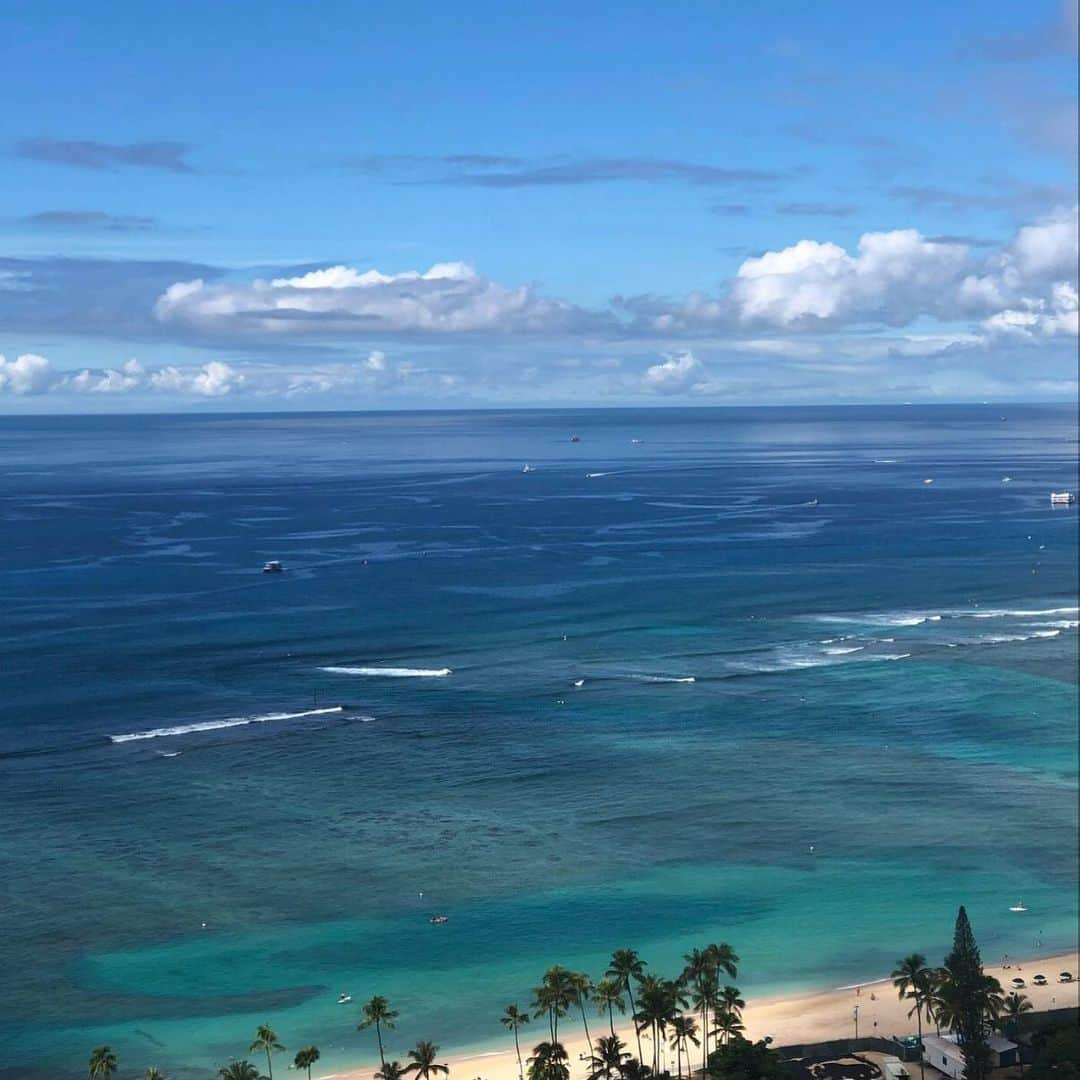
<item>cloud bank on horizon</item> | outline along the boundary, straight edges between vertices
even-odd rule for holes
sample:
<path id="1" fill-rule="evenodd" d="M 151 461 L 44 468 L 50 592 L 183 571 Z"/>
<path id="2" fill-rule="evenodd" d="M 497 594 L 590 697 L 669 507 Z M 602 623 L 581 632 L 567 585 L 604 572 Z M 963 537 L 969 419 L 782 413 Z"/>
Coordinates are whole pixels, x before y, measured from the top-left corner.
<path id="1" fill-rule="evenodd" d="M 546 53 L 521 54 L 544 100 L 497 64 L 497 44 L 524 43 L 538 14 L 499 19 L 490 34 L 423 46 L 430 71 L 383 72 L 404 113 L 423 108 L 445 121 L 409 127 L 360 92 L 346 98 L 365 118 L 364 146 L 331 115 L 343 102 L 319 81 L 295 93 L 326 136 L 284 114 L 266 138 L 245 105 L 234 103 L 235 146 L 204 118 L 208 88 L 182 82 L 187 44 L 146 41 L 145 74 L 157 70 L 176 93 L 177 137 L 161 137 L 154 110 L 137 102 L 139 72 L 114 75 L 135 104 L 126 118 L 70 109 L 68 133 L 47 132 L 41 74 L 23 59 L 27 107 L 0 127 L 10 146 L 9 180 L 17 191 L 0 248 L 0 409 L 48 411 L 207 407 L 250 408 L 657 402 L 736 403 L 1075 398 L 1078 323 L 1076 165 L 1076 2 L 1070 0 L 1021 13 L 1006 3 L 968 11 L 918 5 L 906 21 L 882 11 L 872 57 L 860 56 L 838 4 L 819 22 L 741 12 L 711 38 L 645 22 L 625 29 L 656 65 L 633 80 L 614 55 L 582 56 L 565 44 L 558 75 Z M 345 71 L 348 50 L 315 34 L 298 13 L 238 48 L 234 90 L 254 76 L 264 51 L 287 44 L 300 68 Z M 498 82 L 507 100 L 533 109 L 527 129 L 506 120 L 490 101 L 440 83 L 447 63 L 463 59 Z M 73 44 L 64 79 L 99 73 L 109 54 Z M 27 12 L 22 28 L 29 57 L 50 40 L 50 14 Z M 462 138 L 457 128 L 515 152 L 445 149 Z M 226 39 L 235 12 L 219 12 L 195 37 Z M 373 42 L 394 40 L 395 15 L 372 26 Z M 735 97 L 722 126 L 709 121 L 715 102 Z M 723 47 L 731 63 L 720 72 L 708 57 Z M 452 101 L 443 104 L 422 93 L 438 84 Z M 587 19 L 581 33 L 601 38 L 606 27 Z"/>

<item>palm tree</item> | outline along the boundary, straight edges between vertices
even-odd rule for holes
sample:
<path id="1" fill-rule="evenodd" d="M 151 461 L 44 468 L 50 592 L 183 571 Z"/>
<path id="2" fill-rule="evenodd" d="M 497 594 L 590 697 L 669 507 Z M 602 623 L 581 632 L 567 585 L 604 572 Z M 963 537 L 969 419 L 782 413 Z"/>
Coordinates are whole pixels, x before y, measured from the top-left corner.
<path id="1" fill-rule="evenodd" d="M 381 1068 L 374 1074 L 375 1080 L 403 1080 L 406 1074 L 406 1070 L 398 1061 L 391 1061 L 389 1062 L 384 1062 Z"/>
<path id="2" fill-rule="evenodd" d="M 652 1032 L 653 1048 L 653 1071 L 658 1073 L 660 1066 L 660 1046 L 669 1025 L 675 1017 L 679 1004 L 686 1004 L 681 988 L 676 982 L 649 975 L 641 977 L 637 1012 L 632 1015 L 638 1032 L 648 1029 Z"/>
<path id="3" fill-rule="evenodd" d="M 716 968 L 708 951 L 695 948 L 684 957 L 685 965 L 680 979 L 693 990 L 693 1007 L 698 1010 L 701 1017 L 701 1030 L 705 1033 L 706 1044 L 703 1050 L 703 1069 L 707 1068 L 707 1058 L 708 1012 L 712 1005 L 712 995 L 707 991 L 717 983 Z"/>
<path id="4" fill-rule="evenodd" d="M 701 1046 L 701 1041 L 698 1037 L 698 1024 L 692 1017 L 680 1014 L 674 1017 L 671 1023 L 672 1036 L 670 1045 L 677 1051 L 677 1074 L 681 1079 L 682 1057 L 685 1051 L 689 1067 L 690 1057 L 688 1042 L 692 1042 L 696 1046 Z"/>
<path id="5" fill-rule="evenodd" d="M 1003 999 L 1003 1006 L 1001 1012 L 1002 1028 L 1011 1028 L 1010 1037 L 1018 1041 L 1025 1014 L 1031 1012 L 1033 1008 L 1032 1002 L 1024 995 L 1013 992 Z M 1023 1061 L 1018 1049 L 1018 1058 L 1020 1065 L 1020 1076 L 1023 1077 Z"/>
<path id="6" fill-rule="evenodd" d="M 363 1030 L 373 1025 L 376 1027 L 379 1052 L 381 1066 L 385 1069 L 386 1063 L 381 1033 L 383 1026 L 389 1029 L 394 1029 L 398 1012 L 391 1009 L 388 1000 L 384 997 L 376 995 L 362 1006 L 362 1020 L 358 1025 L 358 1030 Z"/>
<path id="7" fill-rule="evenodd" d="M 625 1044 L 618 1037 L 614 1036 L 603 1036 L 598 1039 L 596 1051 L 590 1055 L 590 1070 L 587 1080 L 611 1080 L 622 1075 L 626 1062 L 631 1056 L 626 1050 Z"/>
<path id="8" fill-rule="evenodd" d="M 144 1080 L 168 1080 L 164 1073 L 155 1067 L 150 1067 L 146 1069 L 144 1076 Z"/>
<path id="9" fill-rule="evenodd" d="M 739 958 L 730 945 L 726 943 L 710 944 L 705 951 L 711 958 L 714 967 L 719 971 L 723 971 L 732 979 L 737 978 L 737 966 Z"/>
<path id="10" fill-rule="evenodd" d="M 118 1058 L 108 1045 L 95 1048 L 91 1053 L 88 1065 L 88 1074 L 89 1080 L 108 1080 L 118 1068 Z"/>
<path id="11" fill-rule="evenodd" d="M 741 1030 L 741 1013 L 746 1003 L 741 997 L 737 988 L 730 985 L 725 985 L 719 995 L 719 1010 L 732 1018 Z M 729 1031 L 725 1036 L 725 1045 L 729 1044 L 731 1032 Z"/>
<path id="12" fill-rule="evenodd" d="M 257 1030 L 255 1039 L 249 1048 L 249 1052 L 265 1051 L 268 1065 L 268 1074 L 269 1080 L 273 1080 L 271 1054 L 274 1052 L 283 1051 L 287 1048 L 278 1041 L 278 1036 L 268 1024 L 262 1024 Z"/>
<path id="13" fill-rule="evenodd" d="M 516 1004 L 508 1005 L 499 1021 L 506 1027 L 514 1032 L 515 1046 L 519 1067 L 519 1080 L 524 1080 L 524 1074 L 519 1041 L 519 1028 L 529 1022 L 530 1018 L 528 1013 L 521 1010 Z"/>
<path id="14" fill-rule="evenodd" d="M 934 1019 L 936 1034 L 940 1037 L 942 1025 L 951 1030 L 952 1022 L 951 1004 L 947 996 L 948 973 L 944 967 L 930 969 L 928 980 L 929 988 L 926 1006 L 927 1016 Z"/>
<path id="15" fill-rule="evenodd" d="M 643 976 L 646 962 L 642 961 L 634 949 L 620 949 L 613 952 L 606 976 L 615 980 L 620 989 L 627 992 L 632 1016 L 636 1011 L 631 980 L 640 980 Z M 635 1027 L 639 1063 L 642 1059 L 640 1031 Z"/>
<path id="16" fill-rule="evenodd" d="M 425 1040 L 419 1040 L 414 1049 L 408 1051 L 408 1055 L 412 1060 L 405 1068 L 405 1073 L 414 1072 L 419 1080 L 431 1080 L 434 1075 L 441 1073 L 445 1075 L 449 1073 L 449 1066 L 436 1062 L 439 1047 L 431 1041 Z"/>
<path id="17" fill-rule="evenodd" d="M 614 978 L 604 978 L 594 985 L 592 993 L 593 999 L 597 1006 L 598 1015 L 608 1014 L 611 1036 L 615 1035 L 613 1016 L 615 1008 L 621 1013 L 625 1012 L 625 1001 L 622 996 L 622 987 Z"/>
<path id="18" fill-rule="evenodd" d="M 567 1015 L 568 1007 L 576 1001 L 576 993 L 573 973 L 560 965 L 554 965 L 545 972 L 541 986 L 533 990 L 535 1014 L 538 1017 L 547 1013 L 552 1044 L 558 1044 L 558 1019 Z"/>
<path id="19" fill-rule="evenodd" d="M 318 1048 L 314 1046 L 309 1046 L 299 1050 L 294 1057 L 294 1067 L 298 1070 L 306 1069 L 308 1076 L 308 1080 L 311 1080 L 311 1067 L 321 1056 Z"/>
<path id="20" fill-rule="evenodd" d="M 914 1013 L 917 1019 L 918 1037 L 921 1048 L 922 1042 L 922 1017 L 924 1008 L 929 1013 L 932 990 L 931 972 L 923 955 L 916 952 L 896 962 L 896 967 L 892 973 L 893 984 L 901 1000 L 909 999 L 913 1002 L 913 1011 L 908 1013 L 909 1018 Z M 920 1053 L 920 1076 L 924 1078 L 924 1067 L 922 1055 Z"/>
<path id="21" fill-rule="evenodd" d="M 737 1012 L 720 1005 L 714 1017 L 715 1023 L 714 1034 L 719 1040 L 722 1036 L 723 1044 L 726 1046 L 731 1044 L 732 1039 L 737 1039 L 745 1029 Z"/>
<path id="22" fill-rule="evenodd" d="M 585 1005 L 590 999 L 594 989 L 594 985 L 590 977 L 585 973 L 572 972 L 570 976 L 572 999 L 579 1007 L 581 1014 L 590 1056 L 593 1054 L 593 1045 L 587 1021 Z"/>
<path id="23" fill-rule="evenodd" d="M 534 1048 L 533 1056 L 529 1058 L 529 1066 L 528 1074 L 529 1080 L 569 1080 L 568 1056 L 564 1047 L 559 1042 L 541 1042 Z"/>
<path id="24" fill-rule="evenodd" d="M 709 1022 L 710 1011 L 713 1015 L 720 1006 L 720 991 L 718 971 L 714 968 L 709 968 L 702 978 L 700 984 L 694 991 L 691 999 L 694 1008 L 701 1014 L 702 1020 L 701 1030 L 703 1041 L 702 1070 L 707 1071 L 708 1061 L 710 1031 Z"/>
<path id="25" fill-rule="evenodd" d="M 220 1069 L 218 1073 L 219 1080 L 265 1080 L 254 1065 L 245 1060 L 240 1060 Z"/>

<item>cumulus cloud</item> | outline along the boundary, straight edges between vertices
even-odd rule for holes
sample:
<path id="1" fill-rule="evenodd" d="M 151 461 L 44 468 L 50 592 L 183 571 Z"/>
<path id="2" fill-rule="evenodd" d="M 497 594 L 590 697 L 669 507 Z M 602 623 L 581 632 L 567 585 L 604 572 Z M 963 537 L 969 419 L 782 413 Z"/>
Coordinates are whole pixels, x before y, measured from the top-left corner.
<path id="1" fill-rule="evenodd" d="M 454 391 L 462 382 L 457 374 L 421 367 L 411 362 L 391 360 L 382 351 L 374 350 L 359 361 L 301 366 L 260 363 L 231 364 L 217 359 L 200 364 L 148 366 L 133 358 L 116 367 L 58 371 L 48 359 L 34 354 L 24 354 L 9 362 L 0 355 L 0 394 L 38 394 L 110 397 L 156 396 L 192 400 L 234 397 L 287 399 L 307 395 L 396 391 L 406 389 L 422 393 Z"/>
<path id="2" fill-rule="evenodd" d="M 539 296 L 532 286 L 504 286 L 481 275 L 462 261 L 435 264 L 429 270 L 390 274 L 338 265 L 315 270 L 300 276 L 253 280 L 249 283 L 209 283 L 200 278 L 171 284 L 157 300 L 154 311 L 158 321 L 216 330 L 283 335 L 372 332 L 466 333 L 471 332 L 537 333 L 584 328 L 597 319 L 569 303 Z"/>
<path id="3" fill-rule="evenodd" d="M 751 329 L 830 332 L 845 326 L 905 326 L 925 317 L 947 322 L 990 318 L 999 312 L 1015 312 L 992 325 L 1037 325 L 1043 333 L 1068 334 L 1074 322 L 1067 307 L 1068 286 L 1075 292 L 1077 257 L 1077 210 L 1075 206 L 1023 227 L 1003 249 L 973 257 L 971 247 L 960 238 L 928 238 L 913 229 L 863 233 L 853 251 L 831 241 L 802 239 L 786 247 L 747 258 L 716 296 L 697 291 L 678 301 L 650 295 L 615 299 L 614 305 L 633 319 L 635 328 L 657 334 L 739 333 Z"/>
<path id="4" fill-rule="evenodd" d="M 0 353 L 0 394 L 5 392 L 19 395 L 38 394 L 48 390 L 52 377 L 51 365 L 47 359 L 35 354 L 28 353 L 17 356 L 14 360 L 9 361 Z"/>
<path id="5" fill-rule="evenodd" d="M 704 378 L 705 372 L 702 364 L 689 350 L 665 354 L 663 361 L 647 368 L 642 380 L 642 386 L 646 391 L 663 394 L 681 394 L 689 391 Z"/>

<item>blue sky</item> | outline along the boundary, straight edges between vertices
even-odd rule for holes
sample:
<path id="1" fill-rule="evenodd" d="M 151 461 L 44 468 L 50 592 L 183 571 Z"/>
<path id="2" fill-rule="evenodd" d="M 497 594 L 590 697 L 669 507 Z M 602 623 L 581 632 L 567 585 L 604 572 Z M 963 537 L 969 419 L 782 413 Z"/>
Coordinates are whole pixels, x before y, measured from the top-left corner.
<path id="1" fill-rule="evenodd" d="M 479 3 L 398 5 L 191 2 L 166 10 L 118 0 L 106 5 L 0 0 L 0 50 L 8 105 L 0 114 L 0 410 L 11 412 L 191 408 L 362 408 L 499 404 L 748 403 L 1075 398 L 1076 392 L 1076 2 L 737 4 L 549 4 L 529 10 Z"/>

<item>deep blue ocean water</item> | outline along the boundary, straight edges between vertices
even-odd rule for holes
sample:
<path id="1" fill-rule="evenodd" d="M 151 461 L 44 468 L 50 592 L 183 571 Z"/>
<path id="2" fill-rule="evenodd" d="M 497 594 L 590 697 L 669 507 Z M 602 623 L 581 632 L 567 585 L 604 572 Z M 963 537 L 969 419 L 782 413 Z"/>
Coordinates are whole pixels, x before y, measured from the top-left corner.
<path id="1" fill-rule="evenodd" d="M 656 970 L 674 974 L 689 947 L 727 939 L 742 956 L 740 984 L 747 993 L 871 980 L 916 948 L 937 962 L 947 949 L 956 905 L 966 903 L 986 958 L 1075 945 L 1077 930 L 1077 514 L 1049 506 L 1049 491 L 1077 488 L 1077 417 L 1070 407 L 929 407 L 0 419 L 0 580 L 3 592 L 0 739 L 0 1076 L 82 1076 L 90 1047 L 109 1042 L 131 1070 L 155 1063 L 177 1077 L 211 1076 L 269 1019 L 289 1046 L 321 1045 L 323 1073 L 373 1052 L 338 993 L 387 995 L 401 1012 L 393 1056 L 424 1036 L 449 1048 L 499 1039 L 498 1015 L 556 961 L 599 975 L 612 948 L 635 946 Z M 265 559 L 281 559 L 284 574 L 261 574 Z"/>

